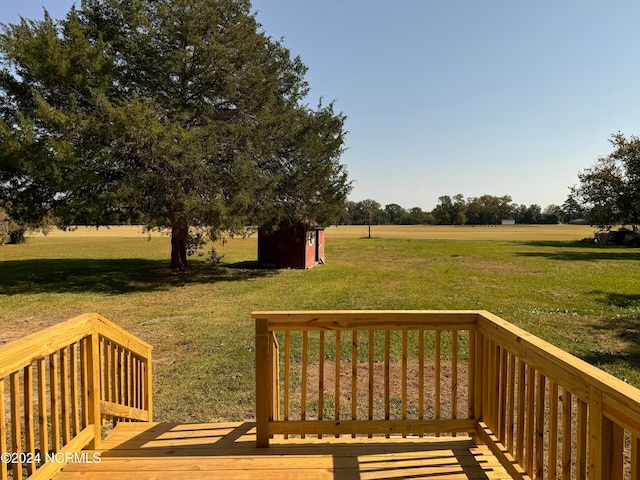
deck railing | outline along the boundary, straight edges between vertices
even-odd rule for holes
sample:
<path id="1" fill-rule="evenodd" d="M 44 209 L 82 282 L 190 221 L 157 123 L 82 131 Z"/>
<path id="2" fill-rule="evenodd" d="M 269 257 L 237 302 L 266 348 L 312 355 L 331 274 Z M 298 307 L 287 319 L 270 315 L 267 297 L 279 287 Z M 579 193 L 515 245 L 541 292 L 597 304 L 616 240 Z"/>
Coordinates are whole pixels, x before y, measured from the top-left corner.
<path id="1" fill-rule="evenodd" d="M 514 478 L 640 480 L 640 391 L 485 311 L 456 312 L 430 311 L 341 311 L 337 312 L 254 312 L 256 331 L 256 398 L 257 446 L 268 447 L 270 435 L 433 435 L 465 433 L 488 445 Z"/>
<path id="2" fill-rule="evenodd" d="M 62 468 L 69 459 L 86 447 L 99 448 L 103 421 L 150 421 L 152 417 L 151 376 L 151 346 L 122 329 L 98 314 L 85 314 L 0 347 L 0 451 L 3 460 L 0 464 L 0 480 L 7 480 L 11 474 L 14 480 L 21 480 L 27 476 L 31 479 L 48 479 Z"/>

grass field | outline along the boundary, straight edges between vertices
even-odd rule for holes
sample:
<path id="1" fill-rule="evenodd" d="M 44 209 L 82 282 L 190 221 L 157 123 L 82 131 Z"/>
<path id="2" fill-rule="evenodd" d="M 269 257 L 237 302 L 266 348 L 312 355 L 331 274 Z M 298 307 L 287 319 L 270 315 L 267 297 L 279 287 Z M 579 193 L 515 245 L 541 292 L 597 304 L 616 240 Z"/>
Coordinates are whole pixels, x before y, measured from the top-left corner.
<path id="1" fill-rule="evenodd" d="M 372 227 L 372 239 L 366 238 L 367 227 L 340 227 L 327 228 L 326 265 L 308 270 L 261 270 L 256 267 L 256 238 L 228 239 L 213 246 L 225 257 L 218 267 L 197 259 L 192 270 L 183 275 L 168 271 L 169 238 L 158 234 L 149 236 L 136 227 L 120 227 L 107 230 L 84 229 L 34 236 L 25 244 L 0 246 L 0 344 L 84 312 L 97 311 L 154 345 L 155 420 L 181 421 L 238 420 L 253 417 L 254 361 L 252 311 L 287 309 L 486 309 L 640 387 L 640 250 L 591 244 L 578 241 L 593 234 L 593 228 L 578 226 L 426 227 Z"/>

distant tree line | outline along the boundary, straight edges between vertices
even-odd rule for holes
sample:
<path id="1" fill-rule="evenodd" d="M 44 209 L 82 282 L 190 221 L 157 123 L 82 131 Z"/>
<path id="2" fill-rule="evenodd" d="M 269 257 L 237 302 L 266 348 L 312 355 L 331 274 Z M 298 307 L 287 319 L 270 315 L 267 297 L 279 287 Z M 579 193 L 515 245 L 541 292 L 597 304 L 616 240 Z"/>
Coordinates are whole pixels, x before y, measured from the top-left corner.
<path id="1" fill-rule="evenodd" d="M 465 198 L 463 194 L 458 194 L 452 197 L 447 195 L 439 197 L 438 205 L 431 211 L 424 211 L 419 207 L 406 209 L 394 203 L 383 206 L 375 200 L 347 201 L 340 219 L 340 224 L 351 225 L 373 224 L 408 225 L 430 224 L 439 225 L 499 225 L 505 220 L 512 220 L 517 224 L 549 224 L 568 223 L 581 220 L 587 221 L 588 213 L 574 197 L 570 196 L 562 206 L 551 204 L 543 209 L 540 205 L 519 205 L 513 202 L 510 196 L 500 196 L 484 195 L 477 197 Z"/>
<path id="2" fill-rule="evenodd" d="M 579 183 L 571 188 L 571 193 L 562 205 L 549 205 L 543 209 L 538 205 L 517 205 L 509 195 L 500 197 L 489 195 L 467 198 L 462 194 L 441 196 L 435 208 L 429 212 L 417 207 L 406 209 L 394 203 L 383 206 L 373 200 L 347 201 L 340 218 L 341 224 L 386 224 L 403 225 L 426 224 L 451 225 L 494 225 L 508 219 L 517 224 L 585 223 L 609 231 L 621 226 L 626 230 L 630 229 L 640 236 L 640 137 L 618 133 L 611 136 L 610 141 L 614 149 L 612 153 L 599 158 L 593 166 L 578 173 Z"/>

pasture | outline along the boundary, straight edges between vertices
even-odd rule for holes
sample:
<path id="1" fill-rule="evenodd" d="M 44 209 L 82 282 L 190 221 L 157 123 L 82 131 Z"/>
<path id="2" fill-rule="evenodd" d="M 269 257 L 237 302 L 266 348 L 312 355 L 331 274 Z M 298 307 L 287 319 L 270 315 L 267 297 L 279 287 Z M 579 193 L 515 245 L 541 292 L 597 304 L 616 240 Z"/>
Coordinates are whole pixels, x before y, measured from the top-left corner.
<path id="1" fill-rule="evenodd" d="M 84 229 L 33 236 L 26 244 L 0 246 L 0 344 L 84 312 L 98 312 L 154 345 L 154 397 L 156 421 L 182 421 L 240 420 L 254 417 L 254 365 L 253 325 L 250 316 L 252 310 L 359 309 L 486 309 L 640 388 L 640 250 L 600 245 L 579 241 L 594 234 L 590 226 L 547 226 L 462 227 L 372 227 L 372 239 L 367 238 L 367 226 L 327 228 L 326 265 L 307 270 L 267 270 L 256 268 L 256 237 L 228 239 L 213 245 L 224 261 L 216 266 L 196 257 L 191 271 L 180 275 L 168 270 L 169 238 L 158 234 L 147 235 L 138 227 L 118 227 L 107 230 Z"/>

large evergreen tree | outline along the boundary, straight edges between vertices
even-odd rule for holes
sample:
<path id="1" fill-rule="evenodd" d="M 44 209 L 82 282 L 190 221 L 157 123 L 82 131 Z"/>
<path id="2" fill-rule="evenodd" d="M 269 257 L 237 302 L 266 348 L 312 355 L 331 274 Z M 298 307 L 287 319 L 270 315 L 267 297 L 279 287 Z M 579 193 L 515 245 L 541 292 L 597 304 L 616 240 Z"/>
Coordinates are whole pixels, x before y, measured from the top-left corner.
<path id="1" fill-rule="evenodd" d="M 248 224 L 276 224 L 285 221 L 316 221 L 325 225 L 336 218 L 350 188 L 344 166 L 339 163 L 344 141 L 344 115 L 335 113 L 332 104 L 310 108 L 304 103 L 308 90 L 304 77 L 307 68 L 280 43 L 267 36 L 253 16 L 249 0 L 83 0 L 79 9 L 72 9 L 64 20 L 55 21 L 46 14 L 43 21 L 22 20 L 21 24 L 6 26 L 0 40 L 0 203 L 14 219 L 35 224 L 52 215 L 61 226 L 76 223 L 102 225 L 132 220 L 152 227 L 172 229 L 172 268 L 185 268 L 187 260 L 187 241 L 190 226 L 206 228 L 212 238 L 224 230 L 238 231 Z"/>

